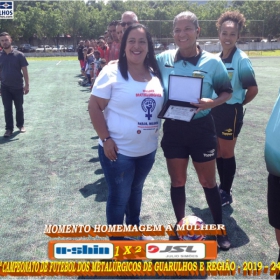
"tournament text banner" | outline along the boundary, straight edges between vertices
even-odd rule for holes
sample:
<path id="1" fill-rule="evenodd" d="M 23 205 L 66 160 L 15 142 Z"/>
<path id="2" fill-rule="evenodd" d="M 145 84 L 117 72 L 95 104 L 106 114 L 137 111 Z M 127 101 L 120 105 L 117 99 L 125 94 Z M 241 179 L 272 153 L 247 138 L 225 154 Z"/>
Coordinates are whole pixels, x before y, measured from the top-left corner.
<path id="1" fill-rule="evenodd" d="M 97 225 L 93 226 L 87 225 L 45 225 L 44 233 L 52 238 L 87 237 L 100 237 L 121 236 L 125 235 L 132 236 L 139 236 L 143 234 L 153 236 L 165 236 L 165 234 L 171 236 L 175 236 L 174 230 L 173 226 L 169 224 L 165 227 L 162 225 L 142 225 L 138 226 L 126 225 Z M 177 224 L 175 229 L 179 235 L 192 235 L 196 234 L 209 235 L 226 235 L 226 229 L 225 225 L 221 224 L 216 225 L 216 224 L 188 225 L 183 225 L 181 226 Z"/>
<path id="2" fill-rule="evenodd" d="M 225 262 L 201 261 L 171 261 L 167 262 L 159 261 L 128 261 L 124 262 L 116 261 L 83 261 L 79 262 L 69 261 L 40 262 L 34 261 L 0 261 L 0 276 L 53 276 L 66 276 L 70 277 L 81 276 L 111 276 L 115 277 L 124 276 L 224 276 L 232 276 L 236 275 L 251 276 L 261 276 L 266 277 L 269 275 L 274 277 L 280 270 L 280 263 L 272 263 L 269 265 L 265 265 L 261 262 L 244 262 L 241 265 L 229 260 Z"/>

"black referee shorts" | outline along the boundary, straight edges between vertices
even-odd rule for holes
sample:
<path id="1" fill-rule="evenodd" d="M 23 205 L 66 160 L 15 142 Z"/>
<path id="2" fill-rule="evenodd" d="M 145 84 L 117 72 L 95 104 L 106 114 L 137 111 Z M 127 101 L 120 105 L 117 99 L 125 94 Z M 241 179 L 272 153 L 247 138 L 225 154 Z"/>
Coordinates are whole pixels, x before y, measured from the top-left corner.
<path id="1" fill-rule="evenodd" d="M 280 230 L 280 177 L 274 176 L 276 175 L 269 174 L 268 177 L 268 190 L 267 195 L 268 215 L 270 225 L 274 227 L 275 228 Z"/>
<path id="2" fill-rule="evenodd" d="M 241 130 L 243 123 L 243 107 L 242 105 L 238 103 L 234 104 L 230 104 L 224 103 L 224 104 L 217 106 L 211 110 L 211 113 L 213 117 L 215 123 L 217 136 L 220 138 L 227 140 L 232 140 L 238 136 Z"/>
<path id="3" fill-rule="evenodd" d="M 161 144 L 165 157 L 169 159 L 178 158 L 189 158 L 191 155 L 193 162 L 205 162 L 210 161 L 216 158 L 217 152 L 217 139 L 215 131 L 215 127 L 213 119 L 210 113 L 207 116 L 187 122 L 183 121 L 173 120 L 166 119 L 163 125 L 163 132 L 164 132 Z"/>

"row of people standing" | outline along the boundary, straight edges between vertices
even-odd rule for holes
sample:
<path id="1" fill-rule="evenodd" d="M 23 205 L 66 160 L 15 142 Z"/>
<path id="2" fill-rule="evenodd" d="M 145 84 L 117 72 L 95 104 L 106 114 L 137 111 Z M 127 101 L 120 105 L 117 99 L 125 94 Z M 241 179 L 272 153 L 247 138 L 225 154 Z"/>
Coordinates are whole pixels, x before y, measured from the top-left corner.
<path id="1" fill-rule="evenodd" d="M 85 49 L 87 50 L 91 47 L 94 51 L 98 50 L 100 54 L 100 58 L 105 58 L 107 63 L 113 60 L 117 60 L 119 56 L 119 52 L 122 36 L 127 27 L 132 24 L 138 22 L 138 19 L 135 13 L 127 11 L 127 12 L 123 13 L 121 21 L 115 20 L 112 21 L 108 24 L 107 29 L 104 34 L 99 36 L 97 40 L 93 39 L 89 40 L 90 39 L 84 40 L 86 41 L 81 40 L 77 48 L 78 55 L 78 59 L 80 63 L 81 68 L 85 68 L 86 58 L 84 53 Z"/>
<path id="2" fill-rule="evenodd" d="M 218 30 L 223 50 L 219 57 L 202 50 L 197 43 L 200 32 L 198 20 L 195 14 L 188 11 L 179 14 L 173 20 L 173 37 L 178 49 L 163 52 L 155 57 L 151 35 L 145 26 L 138 24 L 129 26 L 123 35 L 119 56 L 119 60 L 117 64 L 106 66 L 106 70 L 97 79 L 92 91 L 89 106 L 89 112 L 94 127 L 99 137 L 99 157 L 109 189 L 106 210 L 107 224 L 122 224 L 125 216 L 126 224 L 139 225 L 142 194 L 144 182 L 153 164 L 157 147 L 158 133 L 161 123 L 157 116 L 167 95 L 169 75 L 177 75 L 192 76 L 198 72 L 203 76 L 202 96 L 197 103 L 191 103 L 197 108 L 195 116 L 190 122 L 168 119 L 164 121 L 161 144 L 166 160 L 168 172 L 171 180 L 170 195 L 177 223 L 185 216 L 187 169 L 190 156 L 202 187 L 215 224 L 222 224 L 222 204 L 220 192 L 224 190 L 222 175 L 220 189 L 216 183 L 215 168 L 217 154 L 222 150 L 218 133 L 218 141 L 211 110 L 239 97 L 234 103 L 239 103 L 238 107 L 252 100 L 257 93 L 257 87 L 253 70 L 247 56 L 234 46 L 244 23 L 239 19 L 244 17 L 236 12 L 229 12 L 226 16 L 222 15 L 218 22 Z M 231 244 L 227 235 L 217 236 L 217 244 L 222 249 L 229 249 Z M 221 117 L 215 112 L 215 120 L 228 119 L 230 123 L 235 116 L 225 114 Z M 238 135 L 234 130 L 233 139 L 225 140 L 235 142 Z M 226 129 L 222 124 L 218 127 L 223 131 L 228 128 L 225 121 Z M 230 60 L 230 65 L 224 64 Z"/>
<path id="3" fill-rule="evenodd" d="M 93 39 L 85 41 L 81 40 L 77 48 L 78 56 L 78 61 L 79 59 L 82 75 L 84 76 L 84 80 L 80 80 L 79 83 L 84 86 L 92 86 L 97 76 L 101 70 L 103 66 L 111 61 L 114 61 L 118 59 L 119 55 L 120 44 L 122 37 L 123 32 L 125 31 L 126 27 L 138 21 L 137 16 L 132 12 L 126 12 L 122 15 L 122 19 L 129 21 L 118 21 L 114 20 L 109 23 L 107 29 L 103 35 L 99 36 L 97 41 Z"/>

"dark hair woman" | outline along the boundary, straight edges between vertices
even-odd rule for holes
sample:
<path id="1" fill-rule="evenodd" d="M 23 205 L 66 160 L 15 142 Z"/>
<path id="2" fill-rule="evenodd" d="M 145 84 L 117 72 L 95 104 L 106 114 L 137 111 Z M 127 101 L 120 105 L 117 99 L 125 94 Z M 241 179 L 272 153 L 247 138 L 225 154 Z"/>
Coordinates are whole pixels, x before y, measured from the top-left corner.
<path id="1" fill-rule="evenodd" d="M 219 191 L 216 183 L 215 172 L 215 165 L 217 141 L 214 124 L 210 111 L 213 108 L 223 103 L 231 97 L 232 88 L 225 67 L 220 59 L 211 54 L 200 49 L 196 42 L 200 32 L 200 29 L 196 15 L 188 11 L 179 14 L 174 18 L 173 25 L 173 37 L 178 49 L 166 51 L 157 56 L 157 61 L 161 72 L 165 93 L 168 89 L 169 75 L 190 76 L 198 76 L 203 77 L 202 96 L 197 103 L 190 103 L 197 108 L 196 113 L 193 119 L 189 122 L 185 121 L 168 119 L 164 122 L 163 129 L 164 133 L 161 144 L 167 164 L 168 171 L 171 179 L 171 199 L 177 221 L 178 223 L 185 215 L 185 207 L 186 201 L 185 186 L 187 179 L 187 170 L 189 161 L 189 157 L 191 157 L 195 169 L 200 183 L 202 187 L 215 224 L 222 224 L 222 210 Z M 218 246 L 223 249 L 229 249 L 230 245 L 227 235 L 218 235 L 217 240 Z M 214 90 L 219 96 L 215 99 L 211 98 Z M 186 88 L 186 96 L 188 93 L 188 88 Z"/>
<path id="2" fill-rule="evenodd" d="M 243 106 L 253 100 L 258 93 L 258 89 L 252 65 L 248 57 L 243 51 L 236 47 L 236 43 L 245 24 L 245 17 L 239 11 L 227 11 L 221 15 L 216 24 L 222 49 L 222 51 L 219 55 L 226 67 L 232 84 L 233 92 L 231 99 L 220 106 L 213 109 L 212 113 L 215 123 L 218 140 L 217 163 L 217 167 L 220 180 L 221 205 L 224 206 L 232 203 L 232 186 L 234 177 L 236 170 L 236 163 L 234 151 L 238 136 L 241 130 L 244 115 L 243 110 Z"/>
<path id="3" fill-rule="evenodd" d="M 160 121 L 157 117 L 163 103 L 163 91 L 159 77 L 159 72 L 154 55 L 150 32 L 142 24 L 128 27 L 124 34 L 121 45 L 118 63 L 111 64 L 104 67 L 97 78 L 93 88 L 89 104 L 89 112 L 92 123 L 99 137 L 99 157 L 108 187 L 108 194 L 106 210 L 107 221 L 108 225 L 123 224 L 125 216 L 126 225 L 140 225 L 140 212 L 144 182 L 154 163 L 158 142 L 158 134 L 160 126 Z M 125 237 L 111 237 L 111 239 L 122 239 Z"/>

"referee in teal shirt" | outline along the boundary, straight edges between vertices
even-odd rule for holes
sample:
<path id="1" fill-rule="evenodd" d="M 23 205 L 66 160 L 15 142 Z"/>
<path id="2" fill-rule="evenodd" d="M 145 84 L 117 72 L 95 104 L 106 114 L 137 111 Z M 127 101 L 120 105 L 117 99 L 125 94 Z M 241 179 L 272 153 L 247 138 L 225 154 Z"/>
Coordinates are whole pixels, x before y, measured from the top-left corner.
<path id="1" fill-rule="evenodd" d="M 171 199 L 175 215 L 178 223 L 185 215 L 185 206 L 186 202 L 185 185 L 187 178 L 187 169 L 189 161 L 189 157 L 191 157 L 200 183 L 202 187 L 215 224 L 222 224 L 222 209 L 219 190 L 216 183 L 215 172 L 215 165 L 217 142 L 214 123 L 211 115 L 210 110 L 231 98 L 232 88 L 227 73 L 226 69 L 220 58 L 201 50 L 197 45 L 197 39 L 200 33 L 200 29 L 196 15 L 188 11 L 180 13 L 176 16 L 173 22 L 173 32 L 174 40 L 179 49 L 167 51 L 162 53 L 157 56 L 157 61 L 162 75 L 164 90 L 167 95 L 168 87 L 169 75 L 198 76 L 203 77 L 202 96 L 196 103 L 190 103 L 198 108 L 194 117 L 190 122 L 178 120 L 166 119 L 163 125 L 163 136 L 161 144 L 167 164 L 168 171 L 171 179 L 171 187 L 170 191 Z M 230 242 L 227 235 L 221 235 L 217 237 L 217 245 L 222 249 L 226 250 L 230 248 Z M 212 94 L 214 90 L 218 96 L 216 99 L 212 99 Z"/>

